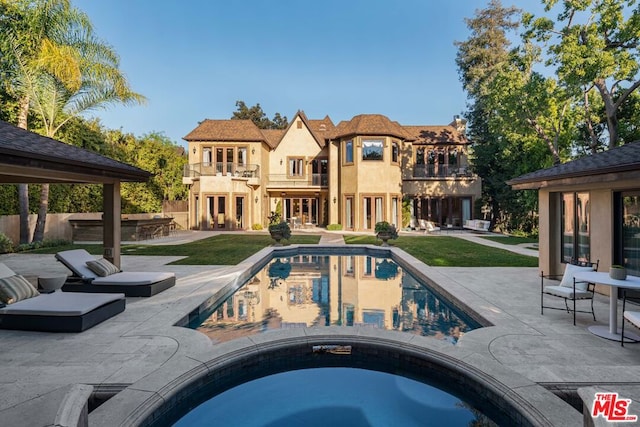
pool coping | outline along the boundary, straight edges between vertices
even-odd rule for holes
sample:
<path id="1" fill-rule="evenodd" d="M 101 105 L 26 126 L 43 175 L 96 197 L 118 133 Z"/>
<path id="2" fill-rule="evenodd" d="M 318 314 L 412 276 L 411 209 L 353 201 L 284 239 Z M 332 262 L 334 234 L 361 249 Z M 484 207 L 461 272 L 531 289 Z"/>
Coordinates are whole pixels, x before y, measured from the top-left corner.
<path id="1" fill-rule="evenodd" d="M 202 346 L 172 359 L 154 372 L 127 387 L 89 414 L 91 426 L 133 426 L 142 425 L 153 418 L 158 409 L 169 402 L 179 401 L 184 397 L 185 389 L 198 384 L 215 374 L 216 367 L 234 363 L 235 358 L 242 358 L 268 348 L 273 350 L 290 348 L 303 344 L 308 346 L 332 342 L 357 343 L 374 348 L 383 344 L 391 348 L 405 348 L 409 351 L 457 368 L 457 372 L 465 372 L 490 386 L 491 390 L 520 409 L 524 417 L 535 425 L 582 425 L 582 416 L 569 405 L 550 391 L 474 350 L 473 337 L 477 332 L 483 335 L 490 334 L 494 322 L 488 309 L 489 316 L 477 314 L 486 327 L 466 333 L 462 339 L 464 346 L 452 346 L 433 339 L 395 331 L 387 331 L 356 327 L 317 327 L 277 331 L 215 345 L 202 351 Z M 424 277 L 442 293 L 452 295 L 464 305 L 465 298 L 479 298 L 472 293 L 398 248 L 367 245 L 340 246 L 326 245 L 293 245 L 286 247 L 271 247 L 263 249 L 238 265 L 232 279 L 216 293 L 215 297 L 222 299 L 229 295 L 233 290 L 266 265 L 273 256 L 308 247 L 313 248 L 315 252 L 333 254 L 357 247 L 364 248 L 374 254 L 391 254 L 391 258 L 400 262 L 415 274 Z M 211 302 L 209 296 L 196 310 Z M 176 324 L 183 324 L 188 315 L 178 320 Z M 171 335 L 180 336 L 184 334 L 177 333 Z"/>

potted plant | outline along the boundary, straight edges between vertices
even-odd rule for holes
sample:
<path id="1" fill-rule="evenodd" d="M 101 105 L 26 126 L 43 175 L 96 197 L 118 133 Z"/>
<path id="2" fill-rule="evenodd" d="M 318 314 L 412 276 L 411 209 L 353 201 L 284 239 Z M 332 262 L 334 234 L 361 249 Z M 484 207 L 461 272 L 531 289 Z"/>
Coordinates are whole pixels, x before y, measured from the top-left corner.
<path id="1" fill-rule="evenodd" d="M 291 231 L 288 223 L 281 221 L 281 217 L 279 213 L 275 212 L 271 212 L 269 219 L 270 223 L 268 228 L 271 236 L 275 241 L 276 247 L 281 245 L 280 241 L 283 239 L 288 240 L 291 236 Z"/>
<path id="2" fill-rule="evenodd" d="M 397 239 L 398 233 L 396 227 L 386 221 L 376 222 L 375 227 L 376 237 L 383 241 L 382 246 L 388 246 L 388 240 Z"/>
<path id="3" fill-rule="evenodd" d="M 626 269 L 624 266 L 620 265 L 612 265 L 609 271 L 609 274 L 612 279 L 617 280 L 626 280 L 627 272 L 626 274 Z"/>

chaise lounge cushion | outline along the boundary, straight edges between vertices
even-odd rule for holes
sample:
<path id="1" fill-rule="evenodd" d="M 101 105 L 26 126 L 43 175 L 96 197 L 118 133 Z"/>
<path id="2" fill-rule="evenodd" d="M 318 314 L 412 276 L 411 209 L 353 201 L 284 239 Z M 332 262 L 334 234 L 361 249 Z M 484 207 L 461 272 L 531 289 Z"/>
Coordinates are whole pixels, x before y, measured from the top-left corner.
<path id="1" fill-rule="evenodd" d="M 96 260 L 96 258 L 83 249 L 58 252 L 55 257 L 72 271 L 75 277 L 82 280 L 71 278 L 63 287 L 63 291 L 80 292 L 113 292 L 118 293 L 122 292 L 129 297 L 150 297 L 175 285 L 176 278 L 175 273 L 167 272 L 119 272 L 103 277 L 99 276 L 89 268 L 88 264 Z"/>
<path id="2" fill-rule="evenodd" d="M 106 304 L 116 301 L 124 299 L 124 294 L 118 294 L 78 293 L 57 291 L 49 294 L 42 294 L 35 298 L 32 298 L 12 304 L 0 309 L 0 314 L 38 315 L 45 316 L 82 316 Z"/>
<path id="3" fill-rule="evenodd" d="M 164 281 L 175 277 L 175 273 L 163 272 L 121 272 L 104 277 L 95 278 L 91 283 L 97 285 L 127 285 L 131 286 L 150 285 L 154 283 Z"/>
<path id="4" fill-rule="evenodd" d="M 40 295 L 36 288 L 21 275 L 14 275 L 12 276 L 0 278 L 0 302 L 7 304 L 13 304 L 22 300 L 25 300 Z"/>
<path id="5" fill-rule="evenodd" d="M 89 269 L 100 277 L 104 277 L 120 272 L 119 268 L 107 260 L 103 258 L 95 260 L 87 261 L 86 264 Z"/>

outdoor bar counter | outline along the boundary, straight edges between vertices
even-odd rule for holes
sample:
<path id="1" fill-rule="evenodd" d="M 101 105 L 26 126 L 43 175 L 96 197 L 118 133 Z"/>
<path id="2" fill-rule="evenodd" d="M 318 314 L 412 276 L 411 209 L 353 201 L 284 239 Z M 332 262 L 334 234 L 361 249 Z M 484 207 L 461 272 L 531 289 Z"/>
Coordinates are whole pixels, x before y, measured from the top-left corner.
<path id="1" fill-rule="evenodd" d="M 121 219 L 121 241 L 133 241 L 146 240 L 169 235 L 173 224 L 173 218 L 169 217 L 155 218 L 138 218 L 130 219 L 125 217 Z M 102 219 L 68 219 L 72 229 L 72 238 L 74 242 L 77 241 L 83 242 L 90 241 L 103 241 L 103 223 Z"/>

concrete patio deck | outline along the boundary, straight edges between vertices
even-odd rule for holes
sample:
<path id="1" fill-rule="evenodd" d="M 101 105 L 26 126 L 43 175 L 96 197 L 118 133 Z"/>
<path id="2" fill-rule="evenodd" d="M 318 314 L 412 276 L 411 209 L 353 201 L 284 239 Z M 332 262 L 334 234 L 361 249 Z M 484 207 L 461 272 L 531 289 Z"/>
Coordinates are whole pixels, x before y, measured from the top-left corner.
<path id="1" fill-rule="evenodd" d="M 0 330 L 0 425 L 27 426 L 71 425 L 74 415 L 67 413 L 69 406 L 65 399 L 85 399 L 90 392 L 110 395 L 134 383 L 157 380 L 159 372 L 188 372 L 206 355 L 218 351 L 208 338 L 198 332 L 173 325 L 213 295 L 255 260 L 249 259 L 236 266 L 168 266 L 175 257 L 154 257 L 123 255 L 122 260 L 124 270 L 174 271 L 178 278 L 176 286 L 151 298 L 129 298 L 124 312 L 82 333 L 66 334 Z M 586 328 L 594 323 L 589 314 L 578 314 L 577 326 L 573 326 L 570 315 L 562 311 L 548 311 L 540 315 L 540 285 L 537 268 L 438 268 L 425 266 L 421 269 L 432 279 L 495 325 L 466 333 L 449 353 L 481 368 L 483 364 L 496 364 L 513 373 L 513 378 L 524 378 L 560 395 L 573 396 L 579 387 L 595 386 L 600 390 L 617 391 L 622 397 L 634 399 L 628 413 L 640 415 L 640 344 L 621 345 L 592 335 Z M 30 275 L 68 272 L 50 255 L 5 254 L 0 256 L 0 260 L 19 274 Z M 89 426 L 133 425 L 134 400 L 114 397 L 89 415 Z M 156 244 L 179 243 L 212 235 L 212 232 L 190 232 L 151 242 Z M 597 324 L 606 325 L 608 317 L 608 297 L 597 295 L 595 302 Z M 557 425 L 581 425 L 582 415 L 557 413 Z M 537 251 L 489 242 L 493 246 L 534 256 Z M 340 242 L 339 233 L 322 233 L 321 244 Z M 488 241 L 467 232 L 450 235 L 484 243 Z M 429 339 L 415 339 L 416 345 L 431 345 Z M 144 389 L 129 390 L 130 395 L 143 394 Z M 599 418 L 594 425 L 607 425 Z M 585 389 L 588 395 L 596 389 Z"/>

